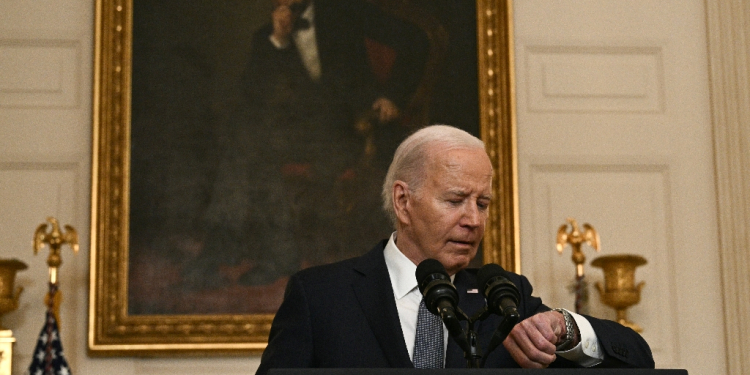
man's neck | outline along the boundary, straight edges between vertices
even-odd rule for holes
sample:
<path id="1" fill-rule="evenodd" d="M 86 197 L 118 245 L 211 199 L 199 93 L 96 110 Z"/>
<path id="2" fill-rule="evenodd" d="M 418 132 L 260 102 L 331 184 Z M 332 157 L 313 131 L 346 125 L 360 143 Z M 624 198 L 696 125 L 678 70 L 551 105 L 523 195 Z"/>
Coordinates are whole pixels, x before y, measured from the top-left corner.
<path id="1" fill-rule="evenodd" d="M 408 236 L 403 235 L 399 236 L 402 231 L 401 230 L 397 230 L 394 238 L 396 246 L 399 250 L 403 254 L 416 265 L 419 265 L 425 258 L 421 254 L 421 252 L 417 250 L 417 246 L 414 242 L 410 241 Z"/>

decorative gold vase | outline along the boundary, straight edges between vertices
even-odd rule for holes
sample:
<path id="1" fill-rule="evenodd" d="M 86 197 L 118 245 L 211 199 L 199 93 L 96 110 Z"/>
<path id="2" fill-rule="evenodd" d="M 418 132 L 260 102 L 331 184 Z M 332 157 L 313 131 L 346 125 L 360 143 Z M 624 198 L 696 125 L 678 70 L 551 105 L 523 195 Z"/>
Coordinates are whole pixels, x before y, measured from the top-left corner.
<path id="1" fill-rule="evenodd" d="M 603 303 L 615 309 L 617 314 L 617 322 L 638 332 L 644 331 L 641 327 L 627 319 L 627 309 L 631 306 L 636 304 L 640 301 L 641 291 L 646 282 L 642 281 L 636 285 L 635 282 L 635 268 L 647 263 L 646 259 L 637 255 L 621 254 L 615 255 L 604 256 L 594 259 L 591 264 L 592 266 L 602 268 L 604 275 L 604 286 L 598 281 L 596 285 Z"/>
<path id="2" fill-rule="evenodd" d="M 2 315 L 17 309 L 19 305 L 19 297 L 23 290 L 22 286 L 14 289 L 15 278 L 17 271 L 24 270 L 28 267 L 26 264 L 16 259 L 0 259 L 0 330 L 5 330 L 2 324 Z"/>

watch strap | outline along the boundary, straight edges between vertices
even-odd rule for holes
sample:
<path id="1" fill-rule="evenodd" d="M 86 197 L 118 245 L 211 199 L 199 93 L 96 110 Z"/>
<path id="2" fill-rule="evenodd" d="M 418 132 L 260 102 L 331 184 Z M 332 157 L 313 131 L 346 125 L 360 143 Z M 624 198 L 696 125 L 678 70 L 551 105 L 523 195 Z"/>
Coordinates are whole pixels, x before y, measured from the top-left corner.
<path id="1" fill-rule="evenodd" d="M 559 312 L 563 315 L 566 329 L 566 334 L 556 345 L 556 351 L 564 351 L 570 349 L 572 345 L 575 341 L 575 325 L 574 320 L 572 316 L 569 312 L 561 308 L 557 308 L 552 310 Z"/>

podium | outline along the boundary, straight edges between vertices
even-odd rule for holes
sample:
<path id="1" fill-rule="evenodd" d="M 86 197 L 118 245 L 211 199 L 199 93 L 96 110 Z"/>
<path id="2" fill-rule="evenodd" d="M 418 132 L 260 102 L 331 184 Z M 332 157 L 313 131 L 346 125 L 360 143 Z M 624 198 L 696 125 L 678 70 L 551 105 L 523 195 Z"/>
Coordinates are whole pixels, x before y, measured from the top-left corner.
<path id="1" fill-rule="evenodd" d="M 437 369 L 432 370 L 401 368 L 329 368 L 270 369 L 267 375 L 501 375 L 531 375 L 535 374 L 542 375 L 689 375 L 686 369 L 649 369 L 601 368 L 593 368 L 542 369 L 535 370 L 527 369 Z"/>

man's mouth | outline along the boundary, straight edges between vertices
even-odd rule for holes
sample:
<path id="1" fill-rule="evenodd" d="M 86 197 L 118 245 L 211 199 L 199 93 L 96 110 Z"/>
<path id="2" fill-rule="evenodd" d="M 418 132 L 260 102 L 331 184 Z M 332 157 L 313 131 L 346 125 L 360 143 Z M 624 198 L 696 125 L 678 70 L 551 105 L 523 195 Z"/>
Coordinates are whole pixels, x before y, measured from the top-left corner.
<path id="1" fill-rule="evenodd" d="M 463 246 L 474 246 L 474 241 L 468 240 L 450 240 L 451 243 Z"/>

